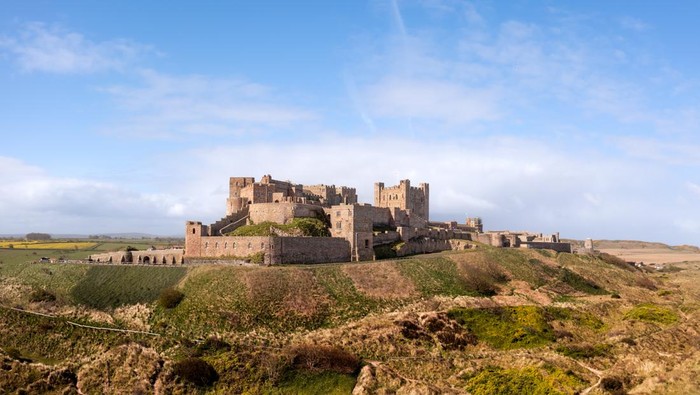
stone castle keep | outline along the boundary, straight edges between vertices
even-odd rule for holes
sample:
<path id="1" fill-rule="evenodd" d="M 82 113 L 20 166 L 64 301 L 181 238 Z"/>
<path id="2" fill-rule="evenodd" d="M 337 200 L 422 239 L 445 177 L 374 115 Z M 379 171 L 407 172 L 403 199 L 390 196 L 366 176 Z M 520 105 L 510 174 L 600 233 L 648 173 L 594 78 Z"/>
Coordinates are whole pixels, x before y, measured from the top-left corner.
<path id="1" fill-rule="evenodd" d="M 307 186 L 274 179 L 267 174 L 257 183 L 253 177 L 231 177 L 229 183 L 229 196 L 226 201 L 226 216 L 213 224 L 204 225 L 200 222 L 187 221 L 184 260 L 240 258 L 261 255 L 264 264 L 340 262 L 374 260 L 377 248 L 391 247 L 398 256 L 465 248 L 471 245 L 470 240 L 501 247 L 551 248 L 562 251 L 571 251 L 571 245 L 558 241 L 558 235 L 545 237 L 524 232 L 484 232 L 480 218 L 468 218 L 464 225 L 453 222 L 431 222 L 429 216 L 429 185 L 424 182 L 413 188 L 409 180 L 401 180 L 397 186 L 387 187 L 380 182 L 374 185 L 374 205 L 359 204 L 355 188 L 320 185 Z M 304 237 L 278 233 L 271 236 L 234 236 L 228 235 L 240 226 L 269 222 L 286 225 L 296 218 L 314 218 L 323 220 L 328 226 L 330 237 Z"/>
<path id="2" fill-rule="evenodd" d="M 91 255 L 90 259 L 97 262 L 171 265 L 188 263 L 253 261 L 267 265 L 294 263 L 315 263 L 365 261 L 380 258 L 389 250 L 396 256 L 471 248 L 477 242 L 499 247 L 544 248 L 567 252 L 572 252 L 571 244 L 560 242 L 558 234 L 546 236 L 524 232 L 498 231 L 484 232 L 481 218 L 467 218 L 465 224 L 454 222 L 431 222 L 429 216 L 429 185 L 423 182 L 414 188 L 409 180 L 401 180 L 397 186 L 387 187 L 380 182 L 374 184 L 374 205 L 359 203 L 355 188 L 331 185 L 305 185 L 276 180 L 266 174 L 258 183 L 253 177 L 231 177 L 229 181 L 229 196 L 226 200 L 226 216 L 209 226 L 195 221 L 186 221 L 184 249 L 115 252 Z M 327 228 L 328 237 L 309 237 L 270 226 L 269 236 L 235 236 L 230 234 L 241 226 L 259 224 L 275 224 L 286 225 L 303 218 L 316 219 Z"/>

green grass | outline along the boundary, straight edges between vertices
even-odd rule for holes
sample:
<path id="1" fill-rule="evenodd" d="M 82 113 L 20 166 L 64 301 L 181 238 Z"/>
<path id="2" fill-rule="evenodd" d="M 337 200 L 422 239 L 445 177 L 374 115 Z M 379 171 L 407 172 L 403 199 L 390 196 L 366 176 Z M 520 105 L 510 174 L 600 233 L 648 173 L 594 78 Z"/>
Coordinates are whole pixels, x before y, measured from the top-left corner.
<path id="1" fill-rule="evenodd" d="M 186 273 L 187 268 L 181 267 L 117 266 L 102 265 L 90 267 L 82 278 L 71 291 L 71 296 L 76 303 L 100 309 L 117 307 L 125 304 L 150 303 L 158 299 L 160 293 L 163 289 L 172 287 L 177 284 Z"/>
<path id="2" fill-rule="evenodd" d="M 562 268 L 559 274 L 558 279 L 569 286 L 578 291 L 593 295 L 601 295 L 608 294 L 608 292 L 593 281 L 589 280 L 578 274 L 572 271 L 567 268 Z"/>
<path id="3" fill-rule="evenodd" d="M 460 324 L 474 333 L 479 341 L 485 342 L 494 348 L 503 349 L 528 348 L 538 347 L 555 341 L 553 329 L 549 323 L 548 316 L 543 308 L 536 306 L 508 306 L 510 307 L 486 308 L 473 309 L 461 308 L 453 309 L 448 312 L 449 316 Z"/>
<path id="4" fill-rule="evenodd" d="M 538 259 L 529 258 L 522 252 L 516 249 L 500 248 L 487 248 L 485 251 L 486 256 L 489 261 L 495 262 L 502 266 L 511 274 L 511 278 L 517 280 L 522 280 L 530 283 L 533 288 L 541 287 L 549 283 L 557 274 L 557 269 L 549 266 Z"/>
<path id="5" fill-rule="evenodd" d="M 428 258 L 422 257 L 415 257 L 411 259 L 396 261 L 396 265 L 401 274 L 413 281 L 416 287 L 423 296 L 428 296 L 441 295 L 452 296 L 469 295 L 478 296 L 479 294 L 463 276 L 458 272 L 456 264 L 451 260 L 441 256 Z"/>
<path id="6" fill-rule="evenodd" d="M 356 378 L 351 375 L 329 372 L 314 373 L 293 371 L 281 381 L 277 387 L 269 391 L 269 394 L 282 395 L 344 395 L 352 393 L 354 387 L 356 383 Z"/>
<path id="7" fill-rule="evenodd" d="M 669 308 L 649 303 L 645 303 L 636 306 L 629 311 L 624 315 L 624 319 L 631 320 L 638 320 L 647 322 L 664 324 L 666 325 L 676 323 L 679 319 L 678 313 Z"/>
<path id="8" fill-rule="evenodd" d="M 551 321 L 570 321 L 578 326 L 600 331 L 604 326 L 603 322 L 589 313 L 567 308 L 530 306 L 509 306 L 493 308 L 457 308 L 449 311 L 448 315 L 473 333 L 479 341 L 484 342 L 497 349 L 531 348 L 545 345 L 556 341 Z"/>
<path id="9" fill-rule="evenodd" d="M 581 379 L 570 371 L 565 371 L 561 369 L 552 367 L 542 370 L 532 367 L 528 367 L 521 369 L 505 369 L 498 367 L 490 366 L 485 368 L 466 380 L 465 388 L 473 395 L 519 395 L 523 394 L 534 395 L 562 395 L 576 392 L 584 383 Z"/>
<path id="10" fill-rule="evenodd" d="M 550 320 L 567 321 L 572 322 L 577 328 L 585 328 L 597 331 L 603 330 L 605 327 L 605 323 L 592 313 L 575 309 L 549 306 L 544 308 Z"/>

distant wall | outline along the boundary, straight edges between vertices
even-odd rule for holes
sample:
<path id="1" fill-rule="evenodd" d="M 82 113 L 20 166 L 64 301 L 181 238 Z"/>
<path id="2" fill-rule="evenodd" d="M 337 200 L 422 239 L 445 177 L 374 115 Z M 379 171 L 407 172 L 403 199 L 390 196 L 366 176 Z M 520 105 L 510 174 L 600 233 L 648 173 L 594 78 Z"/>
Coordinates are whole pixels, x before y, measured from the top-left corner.
<path id="1" fill-rule="evenodd" d="M 559 252 L 563 252 L 570 253 L 574 251 L 570 243 L 555 242 L 529 242 L 527 243 L 522 243 L 521 247 L 525 248 L 548 249 L 553 250 Z"/>
<path id="2" fill-rule="evenodd" d="M 100 263 L 146 264 L 161 265 L 178 265 L 184 263 L 184 253 L 183 249 L 164 249 L 166 250 L 126 251 L 109 252 L 89 255 L 93 262 Z"/>

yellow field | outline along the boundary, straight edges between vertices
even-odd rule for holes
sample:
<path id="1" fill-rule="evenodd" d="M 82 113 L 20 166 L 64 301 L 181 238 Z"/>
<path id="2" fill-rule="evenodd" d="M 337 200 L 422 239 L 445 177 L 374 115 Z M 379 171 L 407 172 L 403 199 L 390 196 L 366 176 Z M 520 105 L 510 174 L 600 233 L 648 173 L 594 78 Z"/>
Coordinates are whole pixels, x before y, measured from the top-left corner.
<path id="1" fill-rule="evenodd" d="M 66 250 L 85 249 L 93 247 L 97 244 L 93 242 L 55 242 L 33 241 L 18 241 L 14 240 L 6 241 L 0 241 L 0 248 L 28 249 L 49 249 Z"/>

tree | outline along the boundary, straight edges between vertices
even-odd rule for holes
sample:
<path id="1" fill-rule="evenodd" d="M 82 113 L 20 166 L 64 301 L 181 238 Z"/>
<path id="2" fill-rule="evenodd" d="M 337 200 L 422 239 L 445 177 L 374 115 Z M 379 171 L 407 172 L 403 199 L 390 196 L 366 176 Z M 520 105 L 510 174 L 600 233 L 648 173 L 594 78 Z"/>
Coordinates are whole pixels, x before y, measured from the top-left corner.
<path id="1" fill-rule="evenodd" d="M 29 233 L 25 236 L 26 240 L 49 240 L 51 239 L 51 235 L 46 233 Z"/>

